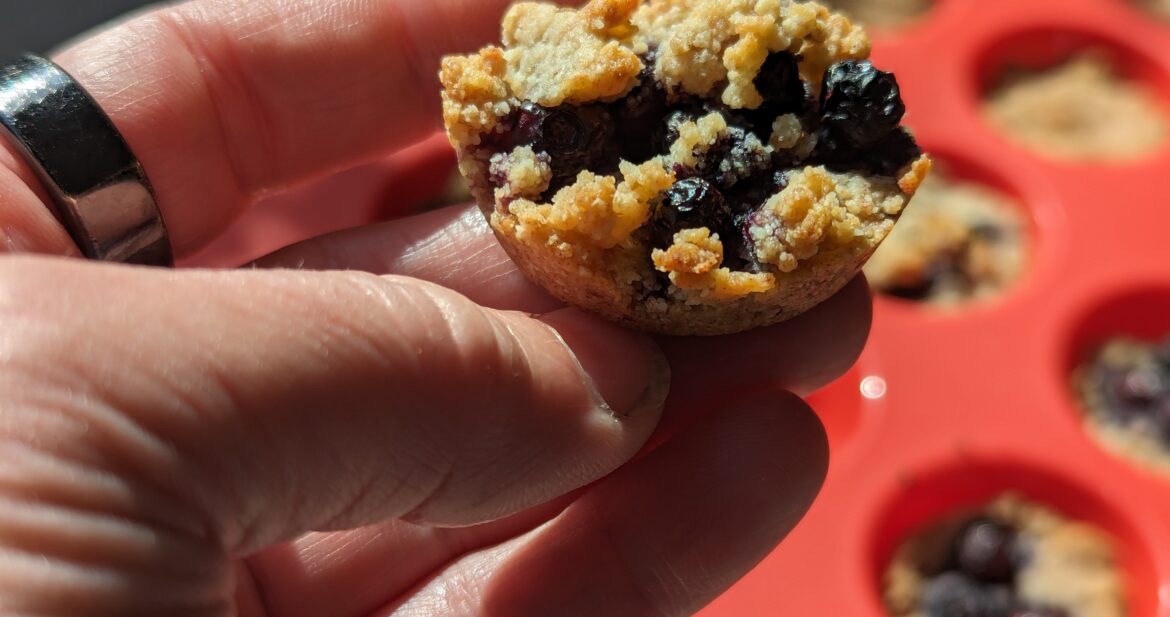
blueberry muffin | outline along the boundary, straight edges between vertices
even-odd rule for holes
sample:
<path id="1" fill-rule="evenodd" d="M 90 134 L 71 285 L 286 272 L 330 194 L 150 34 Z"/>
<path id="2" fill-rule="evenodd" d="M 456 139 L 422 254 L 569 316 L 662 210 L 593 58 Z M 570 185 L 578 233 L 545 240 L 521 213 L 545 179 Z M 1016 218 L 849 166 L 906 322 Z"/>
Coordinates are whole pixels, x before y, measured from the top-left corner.
<path id="1" fill-rule="evenodd" d="M 1155 95 L 1142 85 L 1117 74 L 1110 62 L 1094 52 L 1084 52 L 1059 65 L 1040 71 L 1015 71 L 1005 77 L 1002 83 L 990 93 L 983 110 L 991 123 L 1013 140 L 1041 154 L 1058 159 L 1093 162 L 1124 161 L 1151 153 L 1162 145 L 1167 135 L 1167 121 Z"/>
<path id="2" fill-rule="evenodd" d="M 489 46 L 473 55 L 444 58 L 441 73 L 445 125 L 471 190 L 507 251 L 527 275 L 561 300 L 645 331 L 678 335 L 711 335 L 737 332 L 791 318 L 842 289 L 889 232 L 931 166 L 901 122 L 905 110 L 895 78 L 866 61 L 871 46 L 864 31 L 820 5 L 775 0 L 594 0 L 577 10 L 530 2 L 513 5 L 503 20 L 502 47 Z"/>
<path id="3" fill-rule="evenodd" d="M 916 535 L 899 547 L 885 574 L 885 604 L 893 617 L 1123 617 L 1128 614 L 1125 604 L 1125 584 L 1110 537 L 1091 525 L 1070 520 L 1055 511 L 1008 493 L 978 511 L 959 514 Z"/>
<path id="4" fill-rule="evenodd" d="M 923 184 L 915 196 L 914 203 L 864 269 L 872 286 L 882 294 L 945 308 L 996 296 L 1013 283 L 1022 272 L 1027 258 L 1029 239 L 1019 206 L 1010 198 L 981 184 L 954 179 L 938 168 Z"/>
<path id="5" fill-rule="evenodd" d="M 911 22 L 922 16 L 931 8 L 932 0 L 828 0 L 824 3 L 832 9 L 836 9 L 864 25 L 885 28 L 899 27 Z"/>
<path id="6" fill-rule="evenodd" d="M 1076 370 L 1074 381 L 1084 409 L 1087 428 L 1105 446 L 1123 456 L 1170 475 L 1170 335 L 1162 341 L 1154 343 L 1121 337 L 1108 341 L 1083 365 Z"/>

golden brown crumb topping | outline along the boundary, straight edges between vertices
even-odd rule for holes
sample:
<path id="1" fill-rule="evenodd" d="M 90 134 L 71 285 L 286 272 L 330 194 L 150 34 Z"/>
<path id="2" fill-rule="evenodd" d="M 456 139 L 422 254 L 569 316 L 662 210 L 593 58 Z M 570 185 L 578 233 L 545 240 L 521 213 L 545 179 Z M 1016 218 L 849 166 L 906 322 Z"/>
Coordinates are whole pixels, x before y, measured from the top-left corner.
<path id="1" fill-rule="evenodd" d="M 452 56 L 444 58 L 441 66 L 440 79 L 444 86 L 443 99 L 444 120 L 453 143 L 475 144 L 479 142 L 479 134 L 492 129 L 499 118 L 511 111 L 511 97 L 504 79 L 508 67 L 503 51 L 497 47 L 487 47 L 478 54 L 469 56 Z"/>
<path id="2" fill-rule="evenodd" d="M 604 2 L 593 1 L 579 11 L 545 4 L 524 3 L 513 5 L 503 20 L 503 41 L 507 49 L 507 83 L 515 97 L 552 107 L 564 103 L 574 104 L 613 98 L 627 93 L 636 83 L 643 64 L 633 49 L 633 28 L 628 25 L 628 19 L 639 2 L 633 0 L 611 0 Z"/>
<path id="3" fill-rule="evenodd" d="M 767 291 L 773 287 L 776 278 L 771 274 L 735 272 L 721 266 L 724 258 L 724 250 L 721 241 L 706 228 L 682 230 L 675 234 L 673 244 L 665 250 L 657 249 L 652 252 L 652 260 L 658 270 L 668 274 L 671 280 L 678 288 L 691 292 L 699 292 L 696 297 L 716 300 L 729 299 Z"/>
<path id="4" fill-rule="evenodd" d="M 887 234 L 905 205 L 906 198 L 892 181 L 829 172 L 822 167 L 810 167 L 790 174 L 787 187 L 766 202 L 749 230 L 757 255 L 762 262 L 774 265 L 782 272 L 790 272 L 796 269 L 801 261 L 812 257 L 825 247 L 848 246 L 855 243 L 874 244 Z M 906 184 L 917 184 L 929 169 L 929 162 L 911 169 Z"/>
<path id="5" fill-rule="evenodd" d="M 825 68 L 835 61 L 867 57 L 871 46 L 866 33 L 846 19 L 816 4 L 795 4 L 785 0 L 652 0 L 642 5 L 636 0 L 592 0 L 578 11 L 539 3 L 516 3 L 504 18 L 503 39 L 507 52 L 491 46 L 472 56 L 445 58 L 441 73 L 445 119 L 456 143 L 476 143 L 469 137 L 493 127 L 519 98 L 549 106 L 612 99 L 631 90 L 643 65 L 637 55 L 652 47 L 659 50 L 655 76 L 669 87 L 679 86 L 686 93 L 707 97 L 717 85 L 726 84 L 720 99 L 732 108 L 755 108 L 763 101 L 752 82 L 771 51 L 789 51 L 802 54 L 802 76 L 817 84 Z"/>
<path id="6" fill-rule="evenodd" d="M 864 31 L 817 4 L 796 4 L 783 0 L 661 0 L 650 2 L 634 15 L 634 21 L 648 41 L 657 45 L 659 52 L 656 74 L 668 87 L 679 86 L 687 93 L 707 97 L 720 85 L 724 86 L 720 99 L 731 108 L 757 108 L 763 101 L 753 82 L 769 53 L 783 51 L 802 54 L 804 77 L 816 84 L 828 65 L 839 60 L 865 58 L 870 52 L 870 43 Z"/>
<path id="7" fill-rule="evenodd" d="M 634 231 L 646 223 L 650 215 L 650 205 L 657 196 L 673 184 L 675 176 L 656 159 L 638 166 L 624 161 L 621 168 L 623 179 L 620 183 L 612 176 L 599 176 L 587 171 L 580 174 L 576 183 L 557 192 L 550 204 L 539 204 L 527 199 L 520 199 L 510 204 L 505 211 L 493 215 L 493 224 L 506 224 L 514 229 L 519 238 L 542 243 L 556 243 L 570 241 L 607 249 L 626 241 Z"/>

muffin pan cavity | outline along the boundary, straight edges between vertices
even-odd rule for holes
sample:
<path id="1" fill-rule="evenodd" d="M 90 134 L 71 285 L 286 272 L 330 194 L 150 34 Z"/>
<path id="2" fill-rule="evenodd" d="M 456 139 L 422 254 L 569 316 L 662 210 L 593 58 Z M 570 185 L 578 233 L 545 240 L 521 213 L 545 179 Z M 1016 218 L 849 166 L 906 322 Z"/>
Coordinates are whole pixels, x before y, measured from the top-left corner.
<path id="1" fill-rule="evenodd" d="M 1151 554 L 1132 524 L 1103 496 L 1058 472 L 1012 463 L 972 464 L 946 467 L 901 489 L 877 524 L 874 556 L 876 591 L 888 614 L 897 617 L 1015 616 L 1118 617 L 1154 614 L 1159 601 Z"/>
<path id="2" fill-rule="evenodd" d="M 1095 306 L 1082 317 L 1065 357 L 1064 369 L 1077 418 L 1094 441 L 1121 458 L 1170 480 L 1170 286 L 1151 285 L 1122 293 Z"/>
<path id="3" fill-rule="evenodd" d="M 962 157 L 931 150 L 935 168 L 891 234 L 866 265 L 865 272 L 873 288 L 887 297 L 921 304 L 936 309 L 953 310 L 970 302 L 984 301 L 1000 296 L 1017 282 L 1029 264 L 1034 226 L 1017 191 L 1002 177 Z"/>
<path id="4" fill-rule="evenodd" d="M 982 113 L 987 124 L 1009 141 L 1045 158 L 1057 161 L 1108 164 L 1124 163 L 1148 157 L 1164 148 L 1170 129 L 1166 106 L 1160 96 L 1166 89 L 1166 78 L 1153 62 L 1136 50 L 1098 33 L 1041 28 L 1011 34 L 994 43 L 980 70 L 983 89 Z"/>

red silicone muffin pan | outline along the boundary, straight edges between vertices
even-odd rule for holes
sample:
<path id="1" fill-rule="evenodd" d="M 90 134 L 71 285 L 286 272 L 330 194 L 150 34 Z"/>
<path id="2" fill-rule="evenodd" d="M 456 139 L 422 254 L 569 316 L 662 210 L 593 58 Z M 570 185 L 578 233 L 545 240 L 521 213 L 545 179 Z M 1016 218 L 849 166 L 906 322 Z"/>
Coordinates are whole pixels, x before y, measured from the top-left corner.
<path id="1" fill-rule="evenodd" d="M 907 119 L 925 149 L 960 177 L 988 185 L 1016 198 L 1031 224 L 1032 254 L 1026 275 L 998 298 L 946 312 L 888 298 L 876 297 L 874 326 L 867 348 L 850 374 L 809 399 L 828 429 L 832 451 L 829 477 L 810 513 L 785 543 L 736 586 L 702 613 L 706 617 L 773 615 L 884 617 L 881 577 L 897 545 L 916 530 L 965 507 L 977 506 L 1006 491 L 1016 492 L 1101 528 L 1113 537 L 1127 578 L 1129 613 L 1136 617 L 1170 617 L 1170 480 L 1106 452 L 1085 432 L 1069 373 L 1098 343 L 1121 333 L 1154 340 L 1170 329 L 1170 202 L 1166 197 L 1170 147 L 1133 162 L 1096 165 L 1056 161 L 1016 145 L 985 122 L 979 105 L 990 84 L 1008 67 L 1045 68 L 1087 49 L 1103 53 L 1124 76 L 1141 82 L 1170 103 L 1170 28 L 1124 0 L 939 0 L 928 15 L 899 31 L 874 32 L 874 63 L 897 74 L 910 110 Z"/>
<path id="2" fill-rule="evenodd" d="M 1165 198 L 1170 170 L 1170 146 L 1133 162 L 1096 165 L 1055 161 L 1016 145 L 989 126 L 980 113 L 980 98 L 1005 67 L 1044 68 L 1084 49 L 1103 52 L 1122 74 L 1143 83 L 1163 98 L 1170 118 L 1170 28 L 1124 0 L 938 0 L 928 15 L 898 31 L 874 31 L 876 64 L 897 74 L 910 110 L 907 119 L 923 146 L 960 178 L 984 183 L 1016 198 L 1031 225 L 1032 253 L 1026 275 L 1000 297 L 946 312 L 878 296 L 871 339 L 859 362 L 847 375 L 809 399 L 828 429 L 833 457 L 825 487 L 810 512 L 789 538 L 740 583 L 702 612 L 703 617 L 786 616 L 883 617 L 881 574 L 897 545 L 916 530 L 963 507 L 976 506 L 1006 491 L 1015 492 L 1097 526 L 1114 537 L 1127 580 L 1129 612 L 1135 617 L 1170 617 L 1170 480 L 1106 452 L 1085 432 L 1069 373 L 1097 344 L 1118 333 L 1153 339 L 1170 330 L 1170 200 Z M 321 197 L 339 205 L 335 187 L 345 186 L 353 206 L 324 218 L 281 215 L 282 224 L 249 238 L 239 231 L 190 262 L 197 265 L 239 263 L 286 243 L 338 227 L 393 216 L 439 192 L 455 158 L 441 135 L 373 167 L 375 173 L 320 186 Z"/>

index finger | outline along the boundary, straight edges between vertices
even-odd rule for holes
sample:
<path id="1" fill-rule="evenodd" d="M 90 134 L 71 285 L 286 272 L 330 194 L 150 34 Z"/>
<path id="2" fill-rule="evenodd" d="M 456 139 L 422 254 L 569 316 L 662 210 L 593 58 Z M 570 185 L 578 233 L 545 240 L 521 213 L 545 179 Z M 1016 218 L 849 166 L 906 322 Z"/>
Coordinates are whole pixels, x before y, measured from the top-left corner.
<path id="1" fill-rule="evenodd" d="M 447 53 L 475 48 L 497 37 L 499 17 L 510 0 L 199 0 L 153 10 L 99 33 L 65 50 L 55 59 L 97 98 L 142 162 L 155 186 L 176 253 L 187 254 L 220 232 L 249 202 L 262 194 L 368 160 L 427 135 L 439 126 L 438 71 L 440 58 Z M 41 242 L 25 250 L 61 252 L 64 235 L 43 233 L 47 210 L 29 214 L 31 199 L 0 205 L 0 227 Z M 0 156 L 0 166 L 17 166 L 25 183 L 36 186 L 33 178 L 14 156 Z"/>

